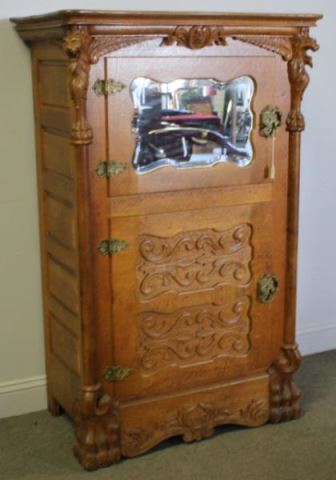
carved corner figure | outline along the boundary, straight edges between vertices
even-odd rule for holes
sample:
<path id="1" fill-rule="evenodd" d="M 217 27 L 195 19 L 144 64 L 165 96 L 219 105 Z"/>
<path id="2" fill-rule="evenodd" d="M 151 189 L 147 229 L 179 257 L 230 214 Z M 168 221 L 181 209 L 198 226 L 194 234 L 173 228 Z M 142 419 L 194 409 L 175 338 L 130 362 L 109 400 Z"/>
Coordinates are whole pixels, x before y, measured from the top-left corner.
<path id="1" fill-rule="evenodd" d="M 86 145 L 91 143 L 93 138 L 93 133 L 86 116 L 86 107 L 87 93 L 89 81 L 90 62 L 89 55 L 89 46 L 92 40 L 85 27 L 78 27 L 68 32 L 64 39 L 63 46 L 70 59 L 69 67 L 71 76 L 70 83 L 70 89 L 75 111 L 75 122 L 72 128 L 71 139 L 73 144 L 78 145 Z"/>
<path id="2" fill-rule="evenodd" d="M 301 356 L 296 344 L 283 346 L 279 355 L 269 370 L 270 378 L 270 405 L 271 409 L 270 416 L 270 422 L 275 423 L 294 419 L 300 416 L 301 411 L 299 403 L 301 392 L 296 386 L 293 380 L 293 376 L 298 369 L 301 363 Z"/>
<path id="3" fill-rule="evenodd" d="M 113 402 L 109 395 L 104 393 L 101 384 L 88 387 L 81 387 L 76 407 L 75 424 L 75 431 L 77 443 L 74 446 L 74 454 L 86 470 L 93 470 L 120 462 L 119 416 L 119 407 L 117 402 Z"/>
<path id="4" fill-rule="evenodd" d="M 286 124 L 288 132 L 300 132 L 304 130 L 305 126 L 305 122 L 304 117 L 301 111 L 301 105 L 304 92 L 309 84 L 309 76 L 306 70 L 305 66 L 308 65 L 312 68 L 312 60 L 311 56 L 307 54 L 307 50 L 317 51 L 319 48 L 317 41 L 309 36 L 309 29 L 303 28 L 300 33 L 292 37 L 292 45 L 293 53 L 292 57 L 288 63 L 288 74 L 291 87 L 291 110 L 288 116 Z"/>

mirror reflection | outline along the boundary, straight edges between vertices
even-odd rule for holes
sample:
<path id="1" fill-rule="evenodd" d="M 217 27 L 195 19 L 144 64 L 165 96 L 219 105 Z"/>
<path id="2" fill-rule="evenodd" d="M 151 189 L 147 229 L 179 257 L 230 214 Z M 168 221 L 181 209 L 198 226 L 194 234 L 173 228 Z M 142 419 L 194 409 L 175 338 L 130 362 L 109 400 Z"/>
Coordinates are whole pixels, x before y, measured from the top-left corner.
<path id="1" fill-rule="evenodd" d="M 132 122 L 132 130 L 136 139 L 132 162 L 135 170 L 140 174 L 146 173 L 165 166 L 173 166 L 177 168 L 186 168 L 210 166 L 222 162 L 232 162 L 240 166 L 246 166 L 251 162 L 253 154 L 250 138 L 253 122 L 251 103 L 255 85 L 250 77 L 244 76 L 229 82 L 222 82 L 212 79 L 180 79 L 167 83 L 161 83 L 149 78 L 139 77 L 132 81 L 130 88 L 134 106 L 134 114 Z"/>

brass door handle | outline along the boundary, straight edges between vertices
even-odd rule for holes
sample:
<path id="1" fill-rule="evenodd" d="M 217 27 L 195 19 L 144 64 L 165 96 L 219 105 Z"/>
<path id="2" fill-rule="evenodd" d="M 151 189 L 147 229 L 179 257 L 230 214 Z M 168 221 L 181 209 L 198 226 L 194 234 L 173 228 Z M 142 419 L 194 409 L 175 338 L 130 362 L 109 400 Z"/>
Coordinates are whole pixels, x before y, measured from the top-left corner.
<path id="1" fill-rule="evenodd" d="M 273 274 L 265 274 L 258 280 L 257 287 L 257 297 L 260 302 L 265 304 L 271 302 L 276 294 L 279 288 L 279 281 L 277 277 Z"/>

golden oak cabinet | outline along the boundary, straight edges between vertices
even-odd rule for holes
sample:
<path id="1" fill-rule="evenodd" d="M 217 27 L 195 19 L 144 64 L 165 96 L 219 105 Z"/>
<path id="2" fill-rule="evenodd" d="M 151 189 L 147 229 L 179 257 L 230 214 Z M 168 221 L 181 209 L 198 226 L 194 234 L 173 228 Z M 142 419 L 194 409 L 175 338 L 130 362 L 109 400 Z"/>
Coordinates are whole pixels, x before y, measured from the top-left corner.
<path id="1" fill-rule="evenodd" d="M 168 437 L 181 435 L 186 442 L 211 436 L 216 425 L 231 424 L 254 426 L 297 418 L 300 394 L 292 380 L 301 360 L 295 340 L 296 278 L 300 137 L 305 125 L 300 104 L 309 80 L 306 68 L 312 63 L 307 51 L 319 48 L 308 32 L 321 15 L 305 15 L 149 13 L 68 11 L 14 20 L 18 32 L 32 49 L 40 207 L 46 354 L 49 408 L 55 416 L 63 409 L 75 420 L 76 436 L 75 454 L 86 469 L 103 467 L 144 452 Z"/>

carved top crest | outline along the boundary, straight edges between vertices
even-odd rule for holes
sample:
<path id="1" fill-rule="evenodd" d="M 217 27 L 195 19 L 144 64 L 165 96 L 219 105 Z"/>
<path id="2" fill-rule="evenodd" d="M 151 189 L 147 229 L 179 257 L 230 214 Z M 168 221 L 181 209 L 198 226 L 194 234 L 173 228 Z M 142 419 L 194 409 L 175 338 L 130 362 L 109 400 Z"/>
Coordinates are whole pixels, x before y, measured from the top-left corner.
<path id="1" fill-rule="evenodd" d="M 227 45 L 226 37 L 223 29 L 219 27 L 199 26 L 193 26 L 191 27 L 178 27 L 162 41 L 162 45 L 167 45 L 167 46 L 175 44 L 192 49 L 200 49 L 207 46 L 218 45 L 224 46 Z"/>

